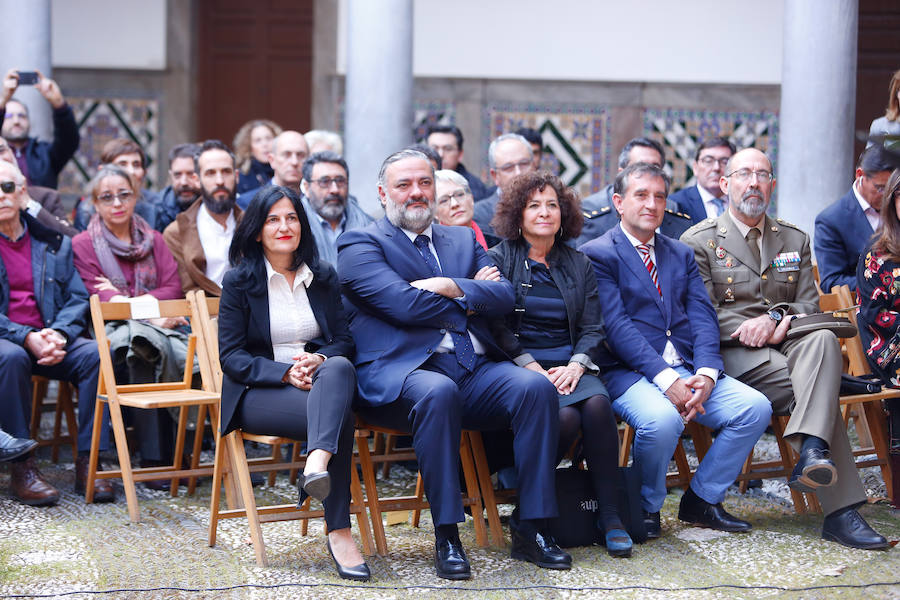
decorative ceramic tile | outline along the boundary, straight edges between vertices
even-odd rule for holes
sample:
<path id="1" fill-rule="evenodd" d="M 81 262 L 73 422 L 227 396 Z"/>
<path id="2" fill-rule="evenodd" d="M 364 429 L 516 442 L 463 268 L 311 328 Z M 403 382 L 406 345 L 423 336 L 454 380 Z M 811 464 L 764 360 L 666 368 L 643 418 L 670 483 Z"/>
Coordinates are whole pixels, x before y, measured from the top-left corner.
<path id="1" fill-rule="evenodd" d="M 777 174 L 778 115 L 771 112 L 705 111 L 670 109 L 646 109 L 643 113 L 643 134 L 662 143 L 667 150 L 667 162 L 670 167 L 675 191 L 697 183 L 691 166 L 697 147 L 703 139 L 720 136 L 729 139 L 739 148 L 755 147 L 769 155 Z"/>
<path id="2" fill-rule="evenodd" d="M 542 168 L 558 173 L 564 182 L 577 190 L 582 197 L 597 191 L 603 186 L 611 155 L 609 118 L 605 107 L 589 105 L 561 104 L 510 104 L 489 104 L 485 110 L 485 129 L 489 137 L 482 150 L 486 156 L 490 140 L 523 127 L 534 128 L 541 133 L 544 145 Z"/>
<path id="3" fill-rule="evenodd" d="M 148 164 L 145 184 L 155 190 L 163 180 L 155 161 L 158 152 L 159 102 L 153 99 L 68 97 L 67 101 L 73 108 L 81 137 L 79 149 L 60 175 L 59 190 L 64 193 L 83 195 L 85 185 L 91 178 L 99 164 L 102 148 L 111 139 L 122 137 L 129 138 L 142 147 L 147 157 Z"/>
<path id="4" fill-rule="evenodd" d="M 416 101 L 414 104 L 414 140 L 424 140 L 427 130 L 430 125 L 455 125 L 456 115 L 455 103 L 451 101 Z"/>

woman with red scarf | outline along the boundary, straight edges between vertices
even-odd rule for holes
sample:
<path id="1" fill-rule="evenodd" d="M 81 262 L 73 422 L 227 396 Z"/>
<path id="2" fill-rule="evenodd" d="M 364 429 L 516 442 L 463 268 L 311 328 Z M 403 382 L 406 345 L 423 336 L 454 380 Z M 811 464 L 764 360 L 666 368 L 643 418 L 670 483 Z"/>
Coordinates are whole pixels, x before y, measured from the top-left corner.
<path id="1" fill-rule="evenodd" d="M 484 234 L 473 219 L 474 209 L 474 199 L 467 180 L 461 175 L 455 171 L 447 169 L 435 171 L 435 186 L 436 208 L 435 213 L 437 222 L 443 225 L 470 227 L 474 232 L 476 240 L 486 250 L 500 241 L 500 239 L 490 234 Z"/>

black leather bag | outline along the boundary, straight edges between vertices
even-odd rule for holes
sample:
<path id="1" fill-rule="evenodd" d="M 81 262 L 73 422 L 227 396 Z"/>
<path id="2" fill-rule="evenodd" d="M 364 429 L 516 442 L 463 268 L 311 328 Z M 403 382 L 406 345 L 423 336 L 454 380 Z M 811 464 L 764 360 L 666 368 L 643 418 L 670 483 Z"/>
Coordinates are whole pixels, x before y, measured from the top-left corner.
<path id="1" fill-rule="evenodd" d="M 604 533 L 602 527 L 598 527 L 599 506 L 588 471 L 575 468 L 566 468 L 556 470 L 556 490 L 559 512 L 559 516 L 549 521 L 549 530 L 561 547 L 587 546 L 604 542 Z M 630 536 L 635 543 L 643 543 L 647 538 L 640 501 L 640 474 L 632 467 L 617 469 L 617 481 L 609 482 L 618 489 L 619 503 L 619 514 Z"/>
<path id="2" fill-rule="evenodd" d="M 846 374 L 841 374 L 840 395 L 849 395 L 877 393 L 881 391 L 882 387 L 880 379 L 873 375 L 868 377 L 857 377 Z"/>

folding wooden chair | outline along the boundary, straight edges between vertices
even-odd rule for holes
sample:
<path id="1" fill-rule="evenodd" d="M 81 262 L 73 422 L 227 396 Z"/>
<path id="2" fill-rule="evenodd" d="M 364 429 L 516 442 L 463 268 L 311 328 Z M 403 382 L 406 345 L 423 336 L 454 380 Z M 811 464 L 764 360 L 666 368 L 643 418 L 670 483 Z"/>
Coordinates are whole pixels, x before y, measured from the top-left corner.
<path id="1" fill-rule="evenodd" d="M 236 429 L 220 439 L 218 434 L 220 427 L 216 419 L 215 430 L 217 438 L 210 509 L 210 521 L 208 533 L 209 546 L 215 546 L 218 520 L 232 518 L 247 518 L 256 559 L 258 566 L 268 565 L 260 523 L 265 522 L 302 519 L 302 535 L 307 533 L 307 519 L 324 516 L 323 510 L 310 510 L 309 498 L 300 509 L 293 503 L 261 507 L 257 506 L 250 477 L 251 472 L 289 469 L 293 472 L 303 468 L 306 460 L 295 453 L 289 461 L 280 461 L 280 454 L 256 459 L 247 459 L 244 447 L 244 441 L 254 441 L 279 447 L 293 442 L 296 449 L 300 444 L 288 438 L 248 434 Z M 222 373 L 218 350 L 217 327 L 212 317 L 218 314 L 219 298 L 206 298 L 204 292 L 200 291 L 190 295 L 192 306 L 192 324 L 202 337 L 199 349 L 201 373 L 210 378 L 216 391 L 221 391 Z M 364 554 L 373 555 L 372 537 L 359 480 L 354 465 L 351 469 L 351 513 L 356 515 Z M 223 479 L 226 487 L 226 510 L 220 507 Z"/>
<path id="2" fill-rule="evenodd" d="M 219 394 L 209 389 L 211 384 L 204 380 L 204 389 L 191 389 L 192 374 L 197 335 L 193 331 L 189 336 L 186 362 L 182 381 L 173 382 L 120 385 L 116 383 L 109 341 L 106 335 L 105 326 L 107 321 L 127 320 L 133 318 L 132 305 L 128 303 L 101 303 L 97 294 L 90 297 L 92 324 L 100 355 L 100 370 L 86 489 L 86 502 L 93 502 L 94 481 L 98 478 L 122 478 L 131 521 L 136 522 L 140 520 L 134 482 L 164 478 L 172 478 L 172 495 L 177 494 L 177 482 L 180 477 L 193 477 L 212 474 L 212 467 L 199 465 L 199 452 L 192 457 L 190 469 L 181 469 L 181 462 L 185 443 L 188 408 L 195 406 L 209 409 L 215 420 Z M 121 408 L 124 406 L 140 409 L 180 408 L 173 466 L 147 468 L 132 468 Z M 104 402 L 108 406 L 120 468 L 116 470 L 98 471 L 99 442 L 101 434 Z M 191 315 L 191 304 L 189 299 L 158 301 L 158 317 L 187 317 Z"/>
<path id="3" fill-rule="evenodd" d="M 58 381 L 57 396 L 55 402 L 46 400 L 50 380 L 35 374 L 32 378 L 32 401 L 30 431 L 30 437 L 38 442 L 39 447 L 50 446 L 52 462 L 57 463 L 59 459 L 59 450 L 61 446 L 70 445 L 72 449 L 73 461 L 77 455 L 77 438 L 78 426 L 74 410 L 73 396 L 74 392 L 73 386 L 69 383 L 64 381 Z M 39 438 L 42 413 L 54 410 L 54 424 L 52 437 L 46 438 Z M 67 432 L 62 432 L 62 418 L 65 417 Z"/>
<path id="4" fill-rule="evenodd" d="M 357 434 L 357 451 L 365 485 L 366 499 L 370 514 L 377 552 L 381 555 L 387 555 L 387 546 L 382 516 L 383 512 L 412 510 L 417 512 L 430 507 L 424 496 L 424 488 L 420 475 L 417 481 L 415 495 L 384 498 L 379 497 L 375 477 L 375 464 L 390 460 L 411 460 L 416 458 L 413 451 L 404 452 L 400 451 L 388 455 L 372 456 L 368 446 L 368 440 Z M 487 547 L 489 543 L 483 515 L 483 506 L 482 489 L 479 485 L 472 445 L 473 434 L 478 433 L 464 430 L 461 435 L 460 452 L 466 488 L 462 498 L 463 505 L 471 508 L 477 543 L 480 547 Z M 390 428 L 374 425 L 365 421 L 357 416 L 357 431 L 377 432 L 387 435 L 404 436 L 410 433 Z M 498 536 L 495 532 L 495 544 L 504 544 L 501 530 Z M 414 517 L 414 526 L 418 526 L 418 518 Z M 483 459 L 484 450 L 482 446 L 480 451 Z M 499 529 L 499 516 L 496 522 Z M 496 504 L 492 508 L 496 513 Z M 483 467 L 487 468 L 486 459 Z"/>
<path id="5" fill-rule="evenodd" d="M 673 456 L 676 466 L 676 471 L 667 474 L 666 483 L 667 488 L 678 487 L 686 488 L 690 483 L 692 473 L 683 444 L 679 440 Z M 702 460 L 711 443 L 708 430 L 696 423 L 690 421 L 684 429 L 694 438 L 698 459 Z M 622 432 L 619 460 L 619 466 L 627 467 L 636 432 L 629 424 L 625 422 Z"/>

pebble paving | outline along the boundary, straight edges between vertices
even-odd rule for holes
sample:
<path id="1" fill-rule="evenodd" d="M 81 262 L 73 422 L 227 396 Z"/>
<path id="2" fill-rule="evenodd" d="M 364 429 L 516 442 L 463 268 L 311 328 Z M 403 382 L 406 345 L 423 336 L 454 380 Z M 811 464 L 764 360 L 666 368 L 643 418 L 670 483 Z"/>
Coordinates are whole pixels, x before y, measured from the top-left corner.
<path id="1" fill-rule="evenodd" d="M 575 563 L 571 571 L 548 571 L 509 558 L 507 550 L 477 548 L 471 521 L 461 526 L 461 536 L 473 567 L 471 581 L 450 582 L 437 578 L 432 567 L 433 538 L 429 513 L 424 513 L 418 530 L 407 523 L 387 527 L 389 555 L 367 559 L 375 577 L 369 584 L 356 584 L 339 579 L 325 548 L 322 520 L 311 520 L 307 537 L 301 536 L 299 521 L 263 524 L 269 567 L 257 568 L 245 520 L 220 521 L 216 547 L 207 546 L 210 484 L 207 479 L 190 498 L 183 487 L 177 498 L 138 485 L 142 521 L 130 524 L 121 486 L 115 503 L 88 505 L 72 492 L 75 466 L 70 462 L 50 463 L 43 451 L 39 455 L 42 473 L 63 492 L 58 506 L 37 509 L 18 504 L 0 492 L 0 598 L 118 599 L 281 598 L 369 598 L 376 599 L 513 598 L 734 599 L 900 598 L 900 550 L 873 552 L 851 549 L 820 540 L 821 515 L 795 515 L 783 480 L 771 480 L 743 495 L 732 487 L 724 504 L 732 512 L 754 523 L 749 534 L 728 534 L 683 525 L 676 517 L 681 490 L 671 490 L 662 512 L 663 538 L 636 547 L 632 559 L 612 559 L 600 546 L 570 549 Z M 891 540 L 900 539 L 900 513 L 881 500 L 885 487 L 876 468 L 861 471 L 872 502 L 860 510 L 868 521 Z M 397 465 L 388 479 L 378 478 L 382 495 L 411 492 L 416 474 Z M 257 488 L 259 503 L 289 502 L 296 498 L 296 490 L 282 473 L 273 487 Z M 772 436 L 764 436 L 757 446 L 757 457 L 775 452 Z M 8 469 L 0 466 L 0 490 L 8 488 Z M 512 507 L 502 506 L 501 514 L 508 514 Z"/>

